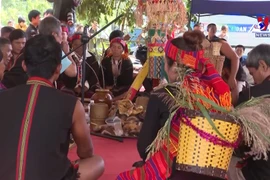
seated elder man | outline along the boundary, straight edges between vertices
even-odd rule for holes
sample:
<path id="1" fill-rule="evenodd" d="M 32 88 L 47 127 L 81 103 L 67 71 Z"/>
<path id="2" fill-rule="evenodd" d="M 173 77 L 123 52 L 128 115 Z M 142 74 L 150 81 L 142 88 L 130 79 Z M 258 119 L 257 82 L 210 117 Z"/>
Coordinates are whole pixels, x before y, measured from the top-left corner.
<path id="1" fill-rule="evenodd" d="M 240 93 L 238 101 L 238 105 L 249 100 L 253 97 L 258 97 L 264 95 L 270 95 L 270 44 L 262 44 L 257 46 L 250 52 L 246 61 L 246 65 L 250 73 L 253 77 L 256 86 L 251 87 Z M 249 147 L 245 146 L 240 146 L 240 148 L 236 151 L 238 156 L 244 159 L 237 167 L 241 167 L 242 172 L 246 180 L 270 180 L 270 159 L 265 160 L 263 157 L 260 159 L 256 158 L 255 160 L 253 156 L 247 154 L 246 152 L 250 152 Z"/>
<path id="2" fill-rule="evenodd" d="M 38 180 L 96 180 L 101 176 L 104 170 L 104 163 L 101 157 L 94 156 L 92 142 L 90 136 L 89 128 L 86 123 L 84 108 L 80 101 L 76 98 L 69 95 L 65 94 L 54 88 L 52 83 L 58 78 L 61 70 L 61 59 L 62 55 L 60 45 L 52 35 L 37 35 L 29 40 L 26 44 L 24 53 L 25 59 L 22 65 L 29 76 L 27 83 L 4 91 L 0 93 L 0 108 L 1 120 L 0 133 L 1 131 L 0 141 L 6 145 L 0 147 L 0 158 L 3 165 L 0 169 L 0 175 L 1 179 L 10 180 L 15 179 Z M 67 156 L 69 148 L 69 143 L 70 131 L 77 145 L 77 153 L 80 158 L 76 163 L 70 162 Z"/>

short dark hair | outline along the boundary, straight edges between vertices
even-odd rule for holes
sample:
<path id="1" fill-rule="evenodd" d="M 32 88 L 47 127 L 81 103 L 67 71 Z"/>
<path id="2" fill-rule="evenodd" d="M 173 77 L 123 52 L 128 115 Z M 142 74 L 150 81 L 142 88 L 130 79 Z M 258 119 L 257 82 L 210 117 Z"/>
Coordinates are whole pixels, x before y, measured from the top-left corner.
<path id="1" fill-rule="evenodd" d="M 147 46 L 139 46 L 136 52 L 136 55 L 135 56 L 137 60 L 138 58 L 143 66 L 145 62 L 146 62 L 147 58 Z"/>
<path id="2" fill-rule="evenodd" d="M 48 14 L 49 14 L 53 15 L 53 11 L 54 13 L 53 9 L 47 9 L 44 13 L 43 15 Z"/>
<path id="3" fill-rule="evenodd" d="M 18 39 L 22 38 L 26 38 L 26 34 L 23 30 L 19 29 L 16 29 L 10 33 L 9 38 L 10 42 L 11 42 Z"/>
<path id="4" fill-rule="evenodd" d="M 5 26 L 1 28 L 1 36 L 6 33 L 11 33 L 15 28 L 9 26 Z"/>
<path id="5" fill-rule="evenodd" d="M 28 18 L 30 22 L 32 22 L 32 18 L 35 18 L 41 14 L 38 10 L 31 10 L 28 15 Z"/>
<path id="6" fill-rule="evenodd" d="M 193 28 L 198 27 L 202 26 L 201 25 L 201 23 L 196 23 L 193 27 Z"/>
<path id="7" fill-rule="evenodd" d="M 1 49 L 4 45 L 8 44 L 11 44 L 9 40 L 9 39 L 1 37 L 0 38 L 0 47 Z"/>
<path id="8" fill-rule="evenodd" d="M 52 16 L 49 17 L 47 17 L 43 19 L 40 23 L 38 28 L 39 32 L 39 34 L 47 35 L 51 35 L 54 32 L 60 33 L 59 32 L 61 28 L 61 22 L 56 18 Z"/>
<path id="9" fill-rule="evenodd" d="M 241 48 L 245 51 L 245 47 L 242 45 L 238 45 L 234 47 L 236 48 L 234 49 Z"/>
<path id="10" fill-rule="evenodd" d="M 213 27 L 218 27 L 215 25 L 217 24 L 212 23 L 208 24 L 207 29 L 208 32 L 210 28 Z"/>
<path id="11" fill-rule="evenodd" d="M 26 22 L 25 21 L 25 19 L 23 17 L 19 17 L 18 19 L 18 23 Z"/>
<path id="12" fill-rule="evenodd" d="M 246 66 L 249 67 L 256 68 L 256 70 L 259 66 L 259 61 L 262 60 L 270 67 L 270 45 L 268 44 L 260 44 L 251 50 L 248 55 L 246 62 Z"/>
<path id="13" fill-rule="evenodd" d="M 118 37 L 123 38 L 124 34 L 121 30 L 115 30 L 111 32 L 109 37 L 109 41 L 110 41 L 115 38 Z"/>
<path id="14" fill-rule="evenodd" d="M 239 81 L 246 81 L 247 77 L 247 76 L 244 70 L 242 65 L 240 64 L 242 63 L 239 63 L 239 67 L 236 75 L 236 80 Z M 231 70 L 231 60 L 226 57 L 223 65 L 223 69 L 225 69 L 225 68 L 229 70 L 230 72 Z"/>
<path id="15" fill-rule="evenodd" d="M 47 79 L 51 78 L 55 71 L 58 65 L 61 64 L 62 53 L 61 49 L 61 45 L 55 40 L 54 36 L 50 35 L 41 35 L 39 34 L 30 39 L 26 42 L 24 54 L 25 64 L 27 68 L 27 72 L 30 77 L 35 76 Z"/>
<path id="16" fill-rule="evenodd" d="M 223 25 L 221 28 L 221 30 L 227 30 L 228 28 L 228 27 Z"/>

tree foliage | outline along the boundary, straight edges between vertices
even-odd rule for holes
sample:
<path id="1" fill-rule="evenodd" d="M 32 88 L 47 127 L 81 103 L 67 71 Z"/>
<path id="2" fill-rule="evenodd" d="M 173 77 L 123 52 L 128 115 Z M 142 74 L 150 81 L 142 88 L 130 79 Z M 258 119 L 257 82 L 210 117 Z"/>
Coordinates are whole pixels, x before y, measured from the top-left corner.
<path id="1" fill-rule="evenodd" d="M 83 1 L 82 5 L 78 8 L 77 15 L 78 19 L 81 20 L 86 20 L 85 23 L 89 23 L 93 21 L 97 21 L 104 25 L 104 21 L 106 23 L 114 18 L 118 15 L 122 14 L 123 13 L 125 14 L 125 18 L 118 22 L 118 24 L 122 24 L 122 28 L 120 29 L 123 29 L 123 25 L 125 25 L 131 28 L 135 26 L 135 19 L 134 12 L 137 4 L 137 0 L 83 0 Z M 191 5 L 192 0 L 184 0 L 185 4 L 186 4 L 187 12 L 188 19 L 192 21 L 193 22 L 197 22 L 198 20 L 196 16 L 190 13 Z M 187 26 L 190 28 L 190 22 Z"/>
<path id="2" fill-rule="evenodd" d="M 191 29 L 192 29 L 190 25 L 190 22 L 193 22 L 198 23 L 198 19 L 196 15 L 189 13 L 191 12 L 191 8 L 192 0 L 185 0 L 185 2 L 187 10 L 187 15 L 189 22 L 187 25 L 188 28 Z"/>
<path id="3" fill-rule="evenodd" d="M 137 0 L 83 0 L 82 4 L 77 10 L 77 18 L 81 21 L 85 21 L 85 23 L 89 23 L 93 21 L 97 21 L 102 24 L 107 23 L 112 20 L 119 15 L 124 13 L 125 15 L 126 16 L 118 21 L 118 25 L 126 25 L 130 27 L 134 26 L 135 22 L 134 15 L 134 8 L 136 4 Z"/>
<path id="4" fill-rule="evenodd" d="M 28 14 L 31 10 L 35 9 L 41 12 L 42 15 L 47 9 L 52 8 L 52 3 L 50 3 L 45 0 L 2 0 L 1 13 L 0 12 L 1 21 L 2 25 L 6 25 L 9 20 L 13 20 L 16 25 L 19 16 L 25 18 L 26 22 L 28 22 L 27 25 L 29 23 L 28 18 Z"/>
<path id="5" fill-rule="evenodd" d="M 102 27 L 107 23 L 112 20 L 116 17 L 121 14 L 125 14 L 124 18 L 122 18 L 116 23 L 122 30 L 126 26 L 131 28 L 135 27 L 135 19 L 134 12 L 137 4 L 137 0 L 83 0 L 82 5 L 77 8 L 77 18 L 79 23 L 88 24 L 94 21 L 98 21 Z M 42 13 L 47 9 L 52 8 L 52 3 L 50 3 L 46 0 L 2 0 L 2 5 L 0 14 L 1 20 L 2 25 L 6 25 L 9 20 L 13 20 L 16 24 L 19 16 L 23 16 L 28 23 L 29 23 L 27 16 L 30 11 L 34 9 L 38 10 Z M 190 21 L 197 22 L 197 16 L 190 14 L 191 0 L 183 0 L 185 1 L 188 13 L 188 17 L 192 16 Z"/>

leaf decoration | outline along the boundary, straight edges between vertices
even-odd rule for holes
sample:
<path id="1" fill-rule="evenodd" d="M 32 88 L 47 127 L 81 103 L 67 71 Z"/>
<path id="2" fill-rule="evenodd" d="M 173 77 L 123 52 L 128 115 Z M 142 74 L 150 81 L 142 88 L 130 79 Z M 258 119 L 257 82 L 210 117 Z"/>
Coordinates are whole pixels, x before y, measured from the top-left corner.
<path id="1" fill-rule="evenodd" d="M 225 139 L 225 138 L 219 131 L 215 125 L 206 108 L 198 101 L 195 102 L 197 106 L 200 110 L 204 116 L 207 120 L 208 122 L 216 133 L 222 138 Z"/>
<path id="2" fill-rule="evenodd" d="M 226 113 L 230 112 L 226 109 L 220 106 L 213 101 L 208 99 L 207 98 L 203 96 L 198 94 L 194 94 L 195 97 L 209 104 L 215 109 L 218 111 L 225 113 Z"/>

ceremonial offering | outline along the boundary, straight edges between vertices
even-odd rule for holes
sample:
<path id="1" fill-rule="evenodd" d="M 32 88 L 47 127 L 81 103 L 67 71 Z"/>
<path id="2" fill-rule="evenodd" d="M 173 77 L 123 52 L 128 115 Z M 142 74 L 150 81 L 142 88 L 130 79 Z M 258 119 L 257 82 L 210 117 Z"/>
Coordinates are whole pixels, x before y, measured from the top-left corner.
<path id="1" fill-rule="evenodd" d="M 187 21 L 187 14 L 185 6 L 182 0 L 139 0 L 137 8 L 135 12 L 136 23 L 139 27 L 143 26 L 144 22 L 143 21 L 143 15 L 146 15 L 148 19 L 148 23 L 150 22 L 156 24 L 162 24 L 161 28 L 167 29 L 169 26 L 173 21 L 177 23 L 181 26 L 182 26 L 186 25 Z"/>
<path id="2" fill-rule="evenodd" d="M 143 83 L 143 82 L 147 76 L 149 68 L 149 61 L 148 59 L 140 70 L 138 74 L 134 80 L 130 88 L 127 93 L 126 98 L 127 99 L 131 100 L 132 101 L 135 97 L 137 93 L 140 89 Z"/>
<path id="3" fill-rule="evenodd" d="M 105 123 L 97 125 L 93 130 L 94 132 L 113 136 L 126 137 L 133 137 L 131 138 L 137 137 L 140 131 L 144 117 L 145 111 L 144 107 L 141 105 L 133 104 L 130 100 L 126 99 L 120 101 L 118 101 L 117 104 L 113 105 L 108 113 L 108 116 L 106 120 L 101 122 L 105 122 Z"/>
<path id="4" fill-rule="evenodd" d="M 148 42 L 149 66 L 149 70 L 148 77 L 151 78 L 157 79 L 161 79 L 165 77 L 164 74 L 165 74 L 164 69 L 164 47 L 167 40 L 165 33 L 160 30 L 150 29 L 148 32 Z"/>
<path id="5" fill-rule="evenodd" d="M 96 126 L 100 126 L 105 124 L 105 119 L 107 119 L 109 113 L 109 109 L 107 104 L 103 103 L 93 103 L 95 104 L 91 104 L 90 109 L 90 126 L 92 130 L 96 130 L 94 129 L 98 127 Z"/>
<path id="6" fill-rule="evenodd" d="M 137 98 L 135 102 L 136 105 L 138 106 L 142 106 L 144 111 L 146 111 L 149 100 L 149 97 L 144 96 L 141 96 L 137 97 Z"/>
<path id="7" fill-rule="evenodd" d="M 97 89 L 95 93 L 91 98 L 92 101 L 93 99 L 94 103 L 103 103 L 107 104 L 109 109 L 111 108 L 113 99 L 111 94 L 109 90 L 107 89 Z"/>
<path id="8" fill-rule="evenodd" d="M 147 73 L 149 78 L 151 78 L 153 82 L 153 87 L 158 86 L 160 80 L 167 77 L 164 71 L 164 46 L 167 39 L 166 34 L 172 27 L 175 24 L 182 28 L 186 25 L 187 21 L 187 12 L 184 4 L 182 0 L 139 0 L 135 13 L 136 22 L 137 26 L 142 27 L 146 23 L 147 25 L 145 29 L 148 30 L 148 37 L 146 43 L 148 47 L 148 59 L 143 68 L 139 73 L 127 94 L 127 99 L 133 100 L 133 99 L 141 86 L 143 81 Z M 144 16 L 145 14 L 147 17 L 147 22 L 143 22 Z"/>

